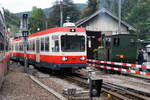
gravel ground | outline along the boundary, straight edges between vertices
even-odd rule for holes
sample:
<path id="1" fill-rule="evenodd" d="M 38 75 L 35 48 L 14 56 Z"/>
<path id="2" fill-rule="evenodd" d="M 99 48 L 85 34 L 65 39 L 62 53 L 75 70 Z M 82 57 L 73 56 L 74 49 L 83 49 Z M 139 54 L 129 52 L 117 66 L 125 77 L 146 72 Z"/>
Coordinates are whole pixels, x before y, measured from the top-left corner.
<path id="1" fill-rule="evenodd" d="M 47 91 L 40 87 L 30 79 L 27 75 L 27 74 L 24 73 L 23 67 L 16 67 L 16 66 L 14 63 L 12 66 L 11 64 L 10 70 L 9 68 L 8 75 L 6 77 L 4 84 L 0 91 L 0 100 L 59 100 L 56 97 L 49 93 Z"/>
<path id="2" fill-rule="evenodd" d="M 57 76 L 53 75 L 51 75 L 51 73 L 49 78 L 41 78 L 35 77 L 42 82 L 44 84 L 51 88 L 57 92 L 61 94 L 63 93 L 63 89 L 68 88 L 72 88 L 70 87 L 75 88 L 81 90 L 82 90 L 86 91 L 84 89 L 78 86 L 74 83 L 73 83 L 70 81 L 64 80 L 66 79 L 61 79 L 56 75 Z M 93 100 L 108 100 L 102 93 L 100 98 L 96 97 L 98 98 L 93 98 Z M 87 96 L 84 97 L 86 99 L 82 99 L 84 98 L 82 97 L 77 99 L 72 99 L 74 100 L 89 100 L 89 97 Z M 39 73 L 39 71 L 37 76 L 47 76 L 47 74 L 44 75 L 44 73 Z"/>
<path id="3" fill-rule="evenodd" d="M 55 96 L 51 94 L 39 86 L 30 79 L 27 74 L 24 73 L 24 68 L 20 66 L 15 63 L 11 65 L 9 69 L 8 74 L 6 77 L 4 84 L 1 90 L 0 91 L 0 100 L 58 100 Z M 50 88 L 51 88 L 57 92 L 61 94 L 62 94 L 62 90 L 65 88 L 72 87 L 77 88 L 83 90 L 83 89 L 77 86 L 73 83 L 66 81 L 57 77 L 49 75 L 51 76 L 48 78 L 40 78 L 36 77 L 36 79 L 37 79 Z M 92 99 L 95 100 L 105 100 L 107 99 L 97 98 Z M 89 100 L 89 98 L 85 99 L 76 99 L 79 100 Z M 40 71 L 39 73 L 41 73 Z"/>

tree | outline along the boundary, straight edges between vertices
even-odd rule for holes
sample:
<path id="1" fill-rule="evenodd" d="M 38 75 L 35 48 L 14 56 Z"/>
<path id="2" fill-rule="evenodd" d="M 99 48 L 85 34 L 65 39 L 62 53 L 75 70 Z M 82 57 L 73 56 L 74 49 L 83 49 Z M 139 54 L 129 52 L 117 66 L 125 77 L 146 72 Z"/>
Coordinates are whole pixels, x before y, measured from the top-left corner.
<path id="1" fill-rule="evenodd" d="M 139 0 L 123 0 L 122 3 L 122 10 L 121 8 L 122 12 L 121 10 L 122 14 L 121 12 L 122 16 L 122 19 L 126 21 L 127 21 L 128 13 L 130 13 L 133 8 L 137 5 Z"/>
<path id="2" fill-rule="evenodd" d="M 88 0 L 88 6 L 83 9 L 81 16 L 81 18 L 83 18 L 91 15 L 97 11 L 99 7 L 99 1 L 97 0 Z"/>
<path id="3" fill-rule="evenodd" d="M 15 37 L 17 32 L 18 34 L 19 32 L 20 24 L 20 20 L 19 16 L 15 15 L 17 14 L 12 13 L 5 9 L 4 12 L 4 14 L 6 22 L 6 26 L 9 30 L 10 28 L 10 33 L 14 33 L 11 35 Z"/>
<path id="4" fill-rule="evenodd" d="M 118 0 L 88 0 L 88 6 L 83 9 L 82 13 L 81 18 L 89 16 L 96 12 L 96 11 L 102 9 L 100 8 L 105 8 L 110 11 L 114 14 L 117 15 L 118 11 Z"/>
<path id="5" fill-rule="evenodd" d="M 75 21 L 79 20 L 80 16 L 80 12 L 77 8 L 76 5 L 71 1 L 73 0 L 63 0 L 62 5 L 63 10 L 62 8 L 63 12 L 63 24 L 68 16 L 69 17 L 70 17 L 71 22 L 77 22 Z M 48 27 L 56 27 L 60 26 L 60 2 L 56 1 L 53 7 L 52 6 L 52 10 L 49 15 L 48 20 Z"/>
<path id="6" fill-rule="evenodd" d="M 68 16 L 69 17 L 70 17 L 71 22 L 77 22 L 75 21 L 79 20 L 80 16 L 80 12 L 77 8 L 77 7 L 73 2 L 72 0 L 63 0 L 64 4 L 63 10 L 64 14 L 63 17 L 64 15 L 64 23 Z"/>
<path id="7" fill-rule="evenodd" d="M 148 34 L 150 33 L 149 28 L 150 30 L 150 15 L 149 10 L 150 12 L 150 8 L 149 4 L 150 6 L 150 1 L 144 0 L 146 1 L 139 1 L 136 6 L 135 5 L 129 14 L 128 12 L 127 19 L 128 23 L 132 25 L 137 29 L 137 33 L 140 39 L 146 39 L 150 38 L 150 36 Z"/>
<path id="8" fill-rule="evenodd" d="M 46 17 L 42 9 L 41 8 L 33 7 L 31 13 L 30 12 L 29 23 L 29 29 L 30 33 L 34 33 L 40 30 L 37 29 L 43 30 L 46 29 L 46 23 L 45 25 L 46 21 Z"/>

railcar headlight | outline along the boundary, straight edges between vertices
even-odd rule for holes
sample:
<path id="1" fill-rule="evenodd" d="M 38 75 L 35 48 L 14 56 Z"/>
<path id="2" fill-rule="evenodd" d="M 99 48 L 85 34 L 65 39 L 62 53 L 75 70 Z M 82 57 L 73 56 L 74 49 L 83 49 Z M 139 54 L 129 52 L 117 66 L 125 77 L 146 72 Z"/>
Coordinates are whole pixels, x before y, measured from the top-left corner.
<path id="1" fill-rule="evenodd" d="M 85 57 L 80 57 L 80 60 L 85 60 Z"/>
<path id="2" fill-rule="evenodd" d="M 62 57 L 62 61 L 67 61 L 69 59 L 66 57 Z"/>

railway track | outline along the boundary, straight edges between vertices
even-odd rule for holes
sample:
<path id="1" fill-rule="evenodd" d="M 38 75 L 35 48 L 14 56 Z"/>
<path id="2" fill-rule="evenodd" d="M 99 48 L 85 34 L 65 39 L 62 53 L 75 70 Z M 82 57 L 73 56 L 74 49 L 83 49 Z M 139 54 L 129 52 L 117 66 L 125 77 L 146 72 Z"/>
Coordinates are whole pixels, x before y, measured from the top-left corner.
<path id="1" fill-rule="evenodd" d="M 143 91 L 142 91 L 128 87 L 121 86 L 119 85 L 106 82 L 103 82 L 102 88 L 102 92 L 103 94 L 108 95 L 108 94 L 112 96 L 110 97 L 114 100 L 118 99 L 121 100 L 149 100 L 150 98 L 150 93 Z M 67 80 L 77 84 L 79 86 L 85 89 L 89 89 L 88 80 L 88 78 L 78 74 L 71 76 L 63 76 L 63 78 Z"/>
<path id="2" fill-rule="evenodd" d="M 108 94 L 111 95 L 112 100 L 117 100 L 115 99 L 120 100 L 149 100 L 150 96 L 150 93 L 142 91 L 128 87 L 123 86 L 115 84 L 114 84 L 107 82 L 103 82 L 102 89 L 102 93 L 106 95 L 107 96 Z M 84 75 L 77 73 L 71 75 L 70 74 L 68 75 L 69 74 L 65 75 L 56 75 L 56 77 L 63 79 L 76 84 L 77 85 L 87 90 L 89 89 L 88 79 L 86 75 L 86 78 Z"/>

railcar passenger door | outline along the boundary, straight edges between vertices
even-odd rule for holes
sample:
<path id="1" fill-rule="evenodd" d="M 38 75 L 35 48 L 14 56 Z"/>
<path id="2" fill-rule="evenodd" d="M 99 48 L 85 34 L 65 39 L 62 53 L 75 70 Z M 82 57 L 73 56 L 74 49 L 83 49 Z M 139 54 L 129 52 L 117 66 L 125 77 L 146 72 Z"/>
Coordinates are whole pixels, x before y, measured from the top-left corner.
<path id="1" fill-rule="evenodd" d="M 36 41 L 36 62 L 40 62 L 40 40 L 38 38 Z"/>

